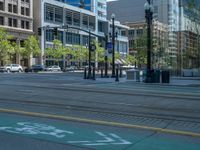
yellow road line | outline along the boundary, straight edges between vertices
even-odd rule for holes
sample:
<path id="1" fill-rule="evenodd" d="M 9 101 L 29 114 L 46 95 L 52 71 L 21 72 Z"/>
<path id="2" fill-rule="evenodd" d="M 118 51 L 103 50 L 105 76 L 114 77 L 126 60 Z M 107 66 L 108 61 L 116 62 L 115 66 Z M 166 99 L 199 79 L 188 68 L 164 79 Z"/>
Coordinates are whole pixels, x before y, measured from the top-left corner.
<path id="1" fill-rule="evenodd" d="M 139 125 L 128 124 L 115 122 L 105 121 L 89 119 L 80 118 L 76 117 L 60 116 L 61 115 L 46 114 L 42 113 L 30 112 L 18 110 L 6 109 L 0 108 L 0 112 L 5 113 L 10 113 L 14 114 L 30 116 L 37 117 L 48 118 L 52 119 L 56 119 L 68 121 L 80 122 L 84 123 L 88 123 L 100 125 L 105 125 L 117 127 L 132 128 L 148 130 L 153 131 L 164 133 L 180 135 L 182 135 L 196 137 L 200 138 L 200 133 L 197 133 L 186 131 L 177 130 L 167 129 L 160 128 L 147 126 Z"/>

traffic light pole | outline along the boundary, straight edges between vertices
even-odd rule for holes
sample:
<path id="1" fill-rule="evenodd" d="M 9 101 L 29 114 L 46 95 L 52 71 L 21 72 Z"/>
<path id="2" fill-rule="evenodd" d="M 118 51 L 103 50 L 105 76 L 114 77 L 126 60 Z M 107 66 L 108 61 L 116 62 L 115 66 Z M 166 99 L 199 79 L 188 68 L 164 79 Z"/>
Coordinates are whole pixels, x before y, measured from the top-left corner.
<path id="1" fill-rule="evenodd" d="M 153 72 L 151 64 L 151 60 L 152 46 L 152 26 L 153 12 L 151 11 L 151 7 L 149 7 L 149 8 L 145 10 L 145 16 L 147 24 L 147 68 L 146 81 L 144 82 L 151 83 L 153 82 Z M 149 0 L 147 0 L 147 2 L 149 6 L 151 5 L 151 1 Z"/>
<path id="2" fill-rule="evenodd" d="M 88 79 L 91 79 L 91 32 L 89 30 L 89 37 L 88 41 L 89 53 L 89 66 L 88 75 Z"/>
<path id="3" fill-rule="evenodd" d="M 116 19 L 112 18 L 112 42 L 113 46 L 112 53 L 112 76 L 114 79 L 115 75 L 115 20 Z"/>
<path id="4" fill-rule="evenodd" d="M 108 78 L 108 51 L 107 47 L 108 39 L 108 35 L 105 35 L 105 78 Z"/>
<path id="5" fill-rule="evenodd" d="M 45 51 L 46 47 L 46 28 L 48 28 L 48 26 L 46 27 L 47 26 L 43 27 L 39 27 L 38 30 L 38 36 L 42 36 L 42 32 L 44 32 L 44 43 L 43 41 L 44 46 L 43 46 Z M 41 63 L 40 61 L 41 65 L 46 65 L 46 55 L 45 57 L 44 50 L 43 53 L 41 53 L 40 59 Z"/>

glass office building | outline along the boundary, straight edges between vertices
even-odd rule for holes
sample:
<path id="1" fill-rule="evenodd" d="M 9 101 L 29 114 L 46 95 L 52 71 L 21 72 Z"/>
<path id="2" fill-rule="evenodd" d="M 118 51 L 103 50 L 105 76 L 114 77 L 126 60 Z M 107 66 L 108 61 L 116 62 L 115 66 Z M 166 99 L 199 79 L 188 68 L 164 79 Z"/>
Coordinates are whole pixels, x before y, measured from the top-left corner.
<path id="1" fill-rule="evenodd" d="M 82 0 L 55 0 L 58 1 L 62 2 L 75 6 L 80 7 L 81 3 L 79 2 Z M 83 0 L 83 1 L 85 4 L 85 9 L 90 10 L 91 10 L 92 6 L 91 8 L 92 2 L 92 0 Z"/>

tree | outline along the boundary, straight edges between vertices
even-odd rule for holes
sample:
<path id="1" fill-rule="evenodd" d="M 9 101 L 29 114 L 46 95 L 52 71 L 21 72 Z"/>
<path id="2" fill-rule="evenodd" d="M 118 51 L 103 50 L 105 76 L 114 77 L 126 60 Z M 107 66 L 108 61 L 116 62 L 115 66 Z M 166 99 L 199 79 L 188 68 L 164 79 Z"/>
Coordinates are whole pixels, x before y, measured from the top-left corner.
<path id="1" fill-rule="evenodd" d="M 153 68 L 159 69 L 157 68 L 163 68 L 167 69 L 168 67 L 166 65 L 170 66 L 170 61 L 169 57 L 170 59 L 169 55 L 166 50 L 166 42 L 168 42 L 164 39 L 160 39 L 159 37 L 153 37 L 153 41 L 152 56 L 152 64 Z"/>
<path id="2" fill-rule="evenodd" d="M 103 64 L 105 61 L 105 49 L 101 46 L 101 42 L 100 44 L 97 40 L 94 40 L 93 43 L 94 44 L 96 48 L 94 56 L 96 58 L 92 58 L 95 59 L 98 64 L 101 63 L 99 64 Z"/>
<path id="3" fill-rule="evenodd" d="M 70 61 L 75 54 L 75 53 L 72 48 L 67 46 L 68 47 L 64 47 L 63 51 L 63 55 L 65 59 L 67 56 L 67 66 L 68 66 L 72 63 Z"/>
<path id="4" fill-rule="evenodd" d="M 73 45 L 72 48 L 74 52 L 74 62 L 75 60 L 78 64 L 78 68 L 80 68 L 83 62 L 86 61 L 87 61 L 88 55 L 88 50 L 85 46 L 79 45 Z"/>
<path id="5" fill-rule="evenodd" d="M 28 66 L 29 68 L 31 64 L 30 60 L 31 62 L 31 58 L 32 56 L 36 57 L 40 55 L 41 51 L 39 44 L 39 42 L 35 36 L 29 36 L 28 39 L 25 40 L 24 45 L 25 46 L 22 50 L 21 48 L 21 52 L 22 56 L 28 60 Z"/>
<path id="6" fill-rule="evenodd" d="M 0 61 L 1 65 L 4 65 L 6 63 L 10 63 L 11 61 L 11 55 L 13 55 L 15 53 L 12 45 L 10 41 L 12 38 L 12 36 L 7 33 L 4 29 L 0 28 Z"/>
<path id="7" fill-rule="evenodd" d="M 137 61 L 136 57 L 129 54 L 128 54 L 125 60 L 127 66 L 128 65 L 134 65 L 138 62 Z M 136 66 L 135 65 L 135 67 L 136 67 Z"/>
<path id="8" fill-rule="evenodd" d="M 45 51 L 45 55 L 49 57 L 53 57 L 54 59 L 54 65 L 57 61 L 57 64 L 60 58 L 61 60 L 62 56 L 66 56 L 66 48 L 65 48 L 60 40 L 54 40 L 53 43 L 53 47 L 51 48 L 47 48 Z"/>
<path id="9" fill-rule="evenodd" d="M 146 65 L 147 63 L 147 35 L 145 31 L 136 41 L 134 49 L 138 50 L 137 51 L 136 58 L 138 65 L 138 66 L 140 69 L 142 65 Z"/>
<path id="10" fill-rule="evenodd" d="M 24 49 L 24 48 L 20 46 L 20 45 L 15 42 L 10 43 L 12 44 L 13 51 L 15 55 L 11 55 L 13 54 L 9 55 L 13 58 L 11 58 L 12 60 L 15 59 L 14 61 L 17 63 L 20 63 L 20 55 L 23 53 Z"/>

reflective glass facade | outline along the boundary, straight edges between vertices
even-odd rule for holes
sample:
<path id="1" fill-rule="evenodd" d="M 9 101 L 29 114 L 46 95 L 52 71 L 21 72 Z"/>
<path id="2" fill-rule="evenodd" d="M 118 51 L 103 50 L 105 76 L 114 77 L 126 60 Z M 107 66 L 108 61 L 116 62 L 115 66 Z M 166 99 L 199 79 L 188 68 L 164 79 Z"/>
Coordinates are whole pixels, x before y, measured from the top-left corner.
<path id="1" fill-rule="evenodd" d="M 55 0 L 58 1 L 70 4 L 71 5 L 79 7 L 80 5 L 80 0 Z M 91 10 L 91 1 L 93 0 L 83 0 L 85 4 L 85 9 L 90 10 Z"/>

